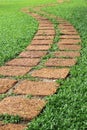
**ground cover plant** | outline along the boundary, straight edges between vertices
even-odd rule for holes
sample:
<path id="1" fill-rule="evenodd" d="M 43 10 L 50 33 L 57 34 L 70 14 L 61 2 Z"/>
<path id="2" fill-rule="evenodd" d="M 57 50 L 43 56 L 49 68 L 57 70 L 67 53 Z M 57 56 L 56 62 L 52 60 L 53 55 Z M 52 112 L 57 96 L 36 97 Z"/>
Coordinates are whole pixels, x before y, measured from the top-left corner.
<path id="1" fill-rule="evenodd" d="M 27 129 L 28 130 L 67 130 L 65 129 L 72 130 L 86 130 L 87 128 L 87 2 L 84 0 L 74 1 L 76 0 L 72 0 L 68 3 L 64 3 L 55 7 L 52 7 L 44 8 L 44 11 L 49 12 L 47 13 L 53 14 L 57 16 L 61 16 L 61 17 L 66 19 L 71 22 L 78 31 L 81 37 L 82 41 L 82 45 L 81 56 L 78 60 L 78 64 L 71 68 L 70 76 L 65 80 L 57 80 L 61 85 L 61 86 L 57 93 L 54 95 L 48 98 L 48 102 L 49 101 L 43 113 L 31 123 Z"/>
<path id="2" fill-rule="evenodd" d="M 72 130 L 86 130 L 87 128 L 87 106 L 86 102 L 87 102 L 86 98 L 87 92 L 86 93 L 87 87 L 86 89 L 87 81 L 87 61 L 86 63 L 87 55 L 87 13 L 86 15 L 87 9 L 87 2 L 84 0 L 74 1 L 76 0 L 71 0 L 71 2 L 62 4 L 63 5 L 57 5 L 56 7 L 52 7 L 44 8 L 44 11 L 53 14 L 57 16 L 61 16 L 61 17 L 66 19 L 72 23 L 78 31 L 81 37 L 82 41 L 82 45 L 81 56 L 78 60 L 78 62 L 76 66 L 72 67 L 70 74 L 70 76 L 65 80 L 58 80 L 56 81 L 62 85 L 55 95 L 48 97 L 47 96 L 48 103 L 42 114 L 31 122 L 26 130 L 67 130 L 65 129 Z M 21 2 L 19 1 L 13 0 L 12 2 L 8 0 L 5 4 L 5 0 L 1 4 L 1 13 L 0 14 L 3 18 L 0 23 L 2 24 L 1 28 L 3 27 L 7 28 L 8 32 L 8 33 L 6 33 L 0 29 L 4 37 L 2 38 L 6 41 L 8 41 L 8 45 L 6 44 L 1 44 L 1 48 L 2 47 L 0 52 L 2 51 L 3 47 L 5 47 L 4 49 L 5 53 L 3 53 L 1 59 L 0 58 L 1 64 L 1 65 L 6 61 L 14 57 L 28 45 L 32 38 L 33 38 L 34 34 L 38 28 L 38 23 L 32 17 L 25 15 L 27 14 L 18 13 L 18 12 L 21 8 L 29 5 L 36 5 L 41 4 L 41 2 L 41 0 L 37 1 L 33 0 L 33 4 L 31 2 L 27 1 L 26 2 L 22 0 Z M 11 122 L 11 118 L 12 119 L 12 123 L 13 121 L 14 123 L 15 117 L 9 117 L 9 115 L 1 115 L 1 120 L 5 120 L 6 123 Z M 12 41 L 10 43 L 10 37 L 14 37 L 13 41 L 18 41 L 13 44 Z M 5 38 L 7 34 L 9 34 L 9 39 L 5 40 Z M 9 54 L 6 58 L 5 54 L 8 50 Z M 2 99 L 7 95 L 2 95 L 0 98 Z M 48 4 L 48 1 L 44 1 L 42 4 L 47 2 Z M 31 95 L 28 95 L 28 98 L 31 98 Z M 10 46 L 12 47 L 11 52 L 10 50 Z M 17 121 L 18 122 L 19 121 L 20 123 L 19 117 Z M 54 0 L 50 0 L 51 3 Z M 13 51 L 17 53 L 13 54 Z M 27 76 L 24 77 L 27 78 Z M 15 20 L 17 19 L 18 21 Z M 33 29 L 31 28 L 34 27 Z M 17 29 L 20 28 L 19 30 Z"/>
<path id="3" fill-rule="evenodd" d="M 38 28 L 38 22 L 30 16 L 22 13 L 20 10 L 22 10 L 20 9 L 27 6 L 27 5 L 31 6 L 35 6 L 41 4 L 49 3 L 50 2 L 45 0 L 45 1 L 40 0 L 36 1 L 36 0 L 31 1 L 27 0 L 18 0 L 20 1 L 14 0 L 0 0 L 0 67 L 3 64 L 7 61 L 17 56 L 31 41 L 34 35 Z M 52 0 L 50 1 L 51 3 L 52 1 Z"/>

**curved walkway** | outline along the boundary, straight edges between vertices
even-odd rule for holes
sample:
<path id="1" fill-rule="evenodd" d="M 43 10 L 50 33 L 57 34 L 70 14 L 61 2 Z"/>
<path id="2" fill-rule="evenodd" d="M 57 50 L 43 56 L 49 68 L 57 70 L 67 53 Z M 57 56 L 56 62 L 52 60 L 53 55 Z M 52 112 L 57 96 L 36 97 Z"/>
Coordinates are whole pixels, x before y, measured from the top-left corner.
<path id="1" fill-rule="evenodd" d="M 65 79 L 68 75 L 71 67 L 77 63 L 77 59 L 80 55 L 80 52 L 81 46 L 77 44 L 82 41 L 81 40 L 79 35 L 75 28 L 67 21 L 59 17 L 55 19 L 59 22 L 58 28 L 59 27 L 61 35 L 60 36 L 60 40 L 57 44 L 57 45 L 59 49 L 58 51 L 54 52 L 54 57 L 47 60 L 44 68 L 37 70 L 33 69 L 31 69 L 39 64 L 40 64 L 42 57 L 46 56 L 48 54 L 52 44 L 54 45 L 53 40 L 55 36 L 55 32 L 53 24 L 46 18 L 43 17 L 35 13 L 31 13 L 26 9 L 22 10 L 27 14 L 31 15 L 39 21 L 39 26 L 38 31 L 35 36 L 30 45 L 26 48 L 24 52 L 22 52 L 19 56 L 19 58 L 16 58 L 6 63 L 5 66 L 0 67 L 0 75 L 2 75 L 6 77 L 4 78 L 0 78 L 0 94 L 8 93 L 6 94 L 13 93 L 17 95 L 15 96 L 10 96 L 5 98 L 1 101 L 0 102 L 0 114 L 4 114 L 8 113 L 10 115 L 18 115 L 22 118 L 23 122 L 20 124 L 11 124 L 3 125 L 1 121 L 0 126 L 0 130 L 5 129 L 14 130 L 14 128 L 17 130 L 21 130 L 25 128 L 27 123 L 38 115 L 46 105 L 46 101 L 42 98 L 46 96 L 52 95 L 56 92 L 60 84 L 56 84 L 55 80 L 58 79 Z M 39 81 L 19 80 L 14 80 L 14 76 L 23 76 L 27 74 L 32 74 L 30 75 L 36 78 L 37 77 Z M 30 96 L 30 98 L 26 98 L 26 95 Z"/>

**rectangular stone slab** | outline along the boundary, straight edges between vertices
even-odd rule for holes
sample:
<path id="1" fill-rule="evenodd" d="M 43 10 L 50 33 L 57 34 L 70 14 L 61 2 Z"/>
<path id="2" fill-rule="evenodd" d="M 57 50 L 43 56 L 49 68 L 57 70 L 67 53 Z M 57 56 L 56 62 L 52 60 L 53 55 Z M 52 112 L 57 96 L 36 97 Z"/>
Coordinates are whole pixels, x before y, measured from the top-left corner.
<path id="1" fill-rule="evenodd" d="M 4 79 L 0 79 L 0 94 L 2 94 L 6 92 L 12 87 L 14 86 L 14 84 L 18 81 L 11 79 L 6 78 Z"/>
<path id="2" fill-rule="evenodd" d="M 71 44 L 76 44 L 82 41 L 79 39 L 63 39 L 57 43 L 59 44 L 57 45 L 65 44 L 63 45 L 68 44 L 68 45 Z"/>
<path id="3" fill-rule="evenodd" d="M 59 45 L 59 50 L 70 50 L 79 51 L 81 48 L 81 46 L 79 45 Z"/>
<path id="4" fill-rule="evenodd" d="M 64 66 L 68 67 L 72 66 L 76 64 L 76 59 L 71 59 L 57 58 L 51 58 L 53 59 L 49 59 L 45 64 L 46 66 L 55 67 L 59 66 L 60 67 L 64 67 Z"/>
<path id="5" fill-rule="evenodd" d="M 31 43 L 31 45 L 48 45 L 52 44 L 53 40 L 33 40 Z"/>
<path id="6" fill-rule="evenodd" d="M 64 30 L 60 31 L 62 33 L 60 34 L 67 35 L 78 35 L 78 33 L 76 32 L 77 31 L 71 32 L 67 30 L 63 31 Z"/>
<path id="7" fill-rule="evenodd" d="M 36 117 L 41 111 L 45 105 L 46 104 L 44 100 L 38 99 L 30 99 L 16 96 L 15 98 L 15 96 L 11 97 L 11 96 L 4 99 L 0 102 L 0 114 L 4 114 L 8 113 L 7 114 L 16 116 L 17 115 L 24 119 L 25 120 L 30 120 Z"/>
<path id="8" fill-rule="evenodd" d="M 30 45 L 32 46 L 28 46 L 26 49 L 26 50 L 30 50 L 35 51 L 39 50 L 42 51 L 40 50 L 44 51 L 49 50 L 50 46 L 51 45 L 36 45 L 38 46 L 34 45 Z"/>
<path id="9" fill-rule="evenodd" d="M 43 78 L 54 79 L 62 79 L 66 78 L 69 73 L 69 69 L 67 68 L 58 69 L 56 68 L 42 68 L 44 69 L 37 70 L 32 73 L 32 76 L 37 77 Z"/>
<path id="10" fill-rule="evenodd" d="M 14 93 L 19 94 L 33 95 L 38 96 L 46 96 L 51 95 L 55 93 L 59 85 L 54 82 L 48 82 L 38 81 L 40 82 L 32 81 L 25 80 L 23 81 L 15 88 Z"/>
<path id="11" fill-rule="evenodd" d="M 67 57 L 72 58 L 81 56 L 80 55 L 80 53 L 79 52 L 71 51 L 57 51 L 59 52 L 55 52 L 54 55 L 56 57 Z"/>
<path id="12" fill-rule="evenodd" d="M 31 59 L 27 58 L 17 58 L 19 59 L 14 59 L 6 63 L 6 65 L 15 66 L 22 66 L 29 67 L 37 65 L 40 61 L 40 59 L 38 58 L 31 58 L 33 59 L 29 58 Z"/>
<path id="13" fill-rule="evenodd" d="M 38 36 L 36 35 L 33 40 L 49 40 L 54 38 L 54 35 L 52 36 L 49 35 L 49 36 L 45 34 L 46 35 L 42 35 Z"/>
<path id="14" fill-rule="evenodd" d="M 54 30 L 54 27 L 39 27 L 38 31 L 39 30 Z"/>
<path id="15" fill-rule="evenodd" d="M 54 36 L 55 32 L 54 30 L 39 30 L 36 34 L 36 36 L 43 35 L 47 35 L 47 36 L 51 35 Z"/>
<path id="16" fill-rule="evenodd" d="M 47 52 L 45 51 L 26 51 L 22 52 L 19 56 L 25 58 L 40 58 L 44 56 L 44 54 L 45 56 Z"/>
<path id="17" fill-rule="evenodd" d="M 60 38 L 63 39 L 80 39 L 80 36 L 78 35 L 61 35 Z"/>
<path id="18" fill-rule="evenodd" d="M 0 126 L 0 130 L 23 130 L 27 127 L 25 125 L 17 124 L 8 124 L 4 125 L 4 124 Z"/>
<path id="19" fill-rule="evenodd" d="M 14 66 L 4 66 L 0 67 L 0 75 L 7 76 L 22 76 L 29 72 L 31 69 L 30 67 L 26 67 Z"/>

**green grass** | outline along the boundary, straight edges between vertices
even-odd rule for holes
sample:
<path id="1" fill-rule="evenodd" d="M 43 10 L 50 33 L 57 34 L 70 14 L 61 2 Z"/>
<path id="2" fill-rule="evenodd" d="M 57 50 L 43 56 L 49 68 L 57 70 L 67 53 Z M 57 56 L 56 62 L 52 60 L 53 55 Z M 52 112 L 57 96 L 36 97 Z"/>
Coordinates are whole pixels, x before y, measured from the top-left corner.
<path id="1" fill-rule="evenodd" d="M 70 74 L 70 76 L 65 80 L 58 80 L 57 82 L 61 84 L 60 88 L 55 95 L 51 96 L 48 98 L 48 102 L 45 109 L 44 110 L 39 116 L 30 123 L 29 124 L 29 128 L 28 126 L 27 130 L 86 130 L 87 128 L 87 1 L 85 0 L 71 0 L 71 2 L 62 4 L 55 7 L 48 7 L 43 10 L 47 12 L 66 19 L 72 23 L 78 31 L 81 37 L 82 41 L 82 45 L 81 56 L 78 60 L 78 62 L 76 66 L 72 67 Z M 26 1 L 22 0 L 22 1 L 13 0 L 13 1 L 9 0 L 7 1 L 3 0 L 3 2 L 0 0 L 0 58 L 0 65 L 1 65 L 8 60 L 16 56 L 29 44 L 35 33 L 38 27 L 38 23 L 31 17 L 26 15 L 19 12 L 18 12 L 21 8 L 29 5 L 30 6 L 48 3 L 50 1 L 46 0 L 45 1 L 39 0 L 34 0 L 30 2 L 30 1 L 26 0 Z M 12 118 L 6 118 L 1 115 L 1 120 L 4 120 L 4 117 L 7 123 Z M 2 99 L 7 95 L 2 95 L 1 94 L 0 99 Z M 50 0 L 51 3 L 54 0 Z M 27 78 L 26 75 L 25 78 Z M 29 97 L 30 99 L 30 94 Z"/>
<path id="2" fill-rule="evenodd" d="M 52 0 L 48 1 L 50 0 L 33 0 L 34 1 L 26 0 L 0 0 L 0 66 L 4 64 L 7 61 L 17 56 L 20 52 L 24 50 L 27 45 L 30 44 L 31 41 L 34 36 L 34 35 L 38 28 L 38 22 L 30 16 L 25 14 L 20 11 L 23 7 L 29 6 L 36 6 L 42 4 L 44 4 L 52 2 Z"/>
<path id="3" fill-rule="evenodd" d="M 47 12 L 51 14 L 53 14 L 57 16 L 61 16 L 61 17 L 66 19 L 72 23 L 78 31 L 81 37 L 82 41 L 82 45 L 81 56 L 78 60 L 78 62 L 76 66 L 72 67 L 71 71 L 70 72 L 70 76 L 65 80 L 58 80 L 57 83 L 58 81 L 61 85 L 60 89 L 58 90 L 56 94 L 48 98 L 48 103 L 42 114 L 37 118 L 33 120 L 27 129 L 28 130 L 86 130 L 87 128 L 87 1 L 85 0 L 71 0 L 71 2 L 62 4 L 55 7 L 50 7 L 43 9 Z"/>

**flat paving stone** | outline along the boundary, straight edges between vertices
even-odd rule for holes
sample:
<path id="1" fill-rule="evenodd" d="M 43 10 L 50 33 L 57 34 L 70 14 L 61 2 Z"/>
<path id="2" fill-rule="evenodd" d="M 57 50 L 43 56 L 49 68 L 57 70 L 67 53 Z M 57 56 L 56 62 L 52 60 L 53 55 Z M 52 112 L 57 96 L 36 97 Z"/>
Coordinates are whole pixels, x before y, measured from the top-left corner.
<path id="1" fill-rule="evenodd" d="M 77 52 L 69 51 L 71 52 L 67 51 L 57 51 L 59 52 L 55 52 L 54 55 L 56 57 L 67 57 L 72 58 L 79 57 L 81 55 L 79 54 L 81 53 Z"/>
<path id="2" fill-rule="evenodd" d="M 53 41 L 54 40 L 33 40 L 31 43 L 31 45 L 51 45 Z"/>
<path id="3" fill-rule="evenodd" d="M 16 116 L 17 115 L 24 119 L 25 120 L 30 120 L 36 117 L 41 111 L 45 105 L 46 104 L 44 100 L 36 99 L 31 99 L 15 96 L 17 97 L 12 96 L 14 97 L 9 96 L 11 97 L 4 98 L 0 103 L 0 114 L 4 114 L 8 113 L 7 114 Z"/>
<path id="4" fill-rule="evenodd" d="M 80 36 L 78 35 L 61 35 L 60 38 L 63 39 L 80 39 Z"/>
<path id="5" fill-rule="evenodd" d="M 58 28 L 63 29 L 74 29 L 75 31 L 75 29 L 72 25 L 70 26 L 64 26 L 63 24 L 59 24 L 58 27 Z"/>
<path id="6" fill-rule="evenodd" d="M 79 45 L 59 45 L 59 49 L 62 50 L 72 50 L 77 51 L 81 49 L 81 46 Z"/>
<path id="7" fill-rule="evenodd" d="M 55 67 L 59 66 L 60 67 L 64 67 L 64 66 L 68 67 L 72 66 L 76 64 L 76 59 L 69 59 L 59 58 L 61 59 L 57 58 L 52 58 L 54 59 L 49 59 L 45 64 L 46 66 Z"/>
<path id="8" fill-rule="evenodd" d="M 65 30 L 67 31 L 61 31 L 60 33 L 64 35 L 78 35 L 78 33 L 76 31 L 72 32 Z"/>
<path id="9" fill-rule="evenodd" d="M 54 27 L 39 27 L 38 30 L 54 30 Z"/>
<path id="10" fill-rule="evenodd" d="M 38 51 L 36 50 L 43 51 L 49 50 L 50 46 L 51 45 L 36 45 L 38 46 L 34 45 L 30 45 L 32 46 L 29 46 L 25 49 L 27 50 Z"/>
<path id="11" fill-rule="evenodd" d="M 75 28 L 60 28 L 60 32 L 64 31 L 71 32 L 77 32 Z"/>
<path id="12" fill-rule="evenodd" d="M 62 79 L 66 78 L 69 73 L 69 69 L 67 68 L 58 69 L 56 68 L 42 68 L 44 69 L 37 70 L 32 73 L 32 76 L 37 77 L 43 78 L 54 79 Z"/>
<path id="13" fill-rule="evenodd" d="M 19 56 L 25 58 L 40 58 L 44 56 L 44 54 L 45 56 L 47 52 L 45 51 L 26 51 L 22 52 Z"/>
<path id="14" fill-rule="evenodd" d="M 25 80 L 21 82 L 14 91 L 14 93 L 19 94 L 27 94 L 28 96 L 28 94 L 36 96 L 46 96 L 51 95 L 55 93 L 59 85 L 53 82 L 46 82 L 40 81 L 38 82 Z"/>
<path id="15" fill-rule="evenodd" d="M 42 35 L 40 36 L 35 36 L 33 40 L 47 40 L 55 38 L 53 37 L 55 36 L 52 36 L 48 35 L 50 36 L 46 35 Z"/>
<path id="16" fill-rule="evenodd" d="M 7 125 L 2 125 L 0 126 L 0 130 L 23 130 L 27 127 L 25 125 L 15 124 L 5 124 Z"/>
<path id="17" fill-rule="evenodd" d="M 2 94 L 6 92 L 11 88 L 14 86 L 17 81 L 12 79 L 4 78 L 6 79 L 0 79 L 0 94 Z"/>
<path id="18" fill-rule="evenodd" d="M 30 67 L 26 67 L 12 66 L 4 66 L 0 67 L 0 75 L 7 76 L 22 76 L 29 72 L 31 69 Z"/>
<path id="19" fill-rule="evenodd" d="M 72 45 L 70 44 L 76 44 L 82 41 L 79 39 L 63 39 L 57 43 L 60 44 L 58 45 L 65 44 L 63 45 L 67 44 L 70 45 L 68 44 Z"/>
<path id="20" fill-rule="evenodd" d="M 53 36 L 55 33 L 55 31 L 53 30 L 40 30 L 36 33 L 37 37 L 39 35 L 48 35 L 46 36 L 51 35 Z"/>
<path id="21" fill-rule="evenodd" d="M 17 58 L 19 59 L 14 59 L 6 63 L 6 65 L 15 66 L 22 66 L 29 67 L 37 65 L 40 61 L 40 59 L 38 58 L 31 58 L 33 59 L 29 58 L 31 59 L 27 58 Z"/>
<path id="22" fill-rule="evenodd" d="M 54 26 L 52 24 L 48 22 L 49 23 L 42 23 L 38 26 L 41 27 L 49 27 L 47 26 L 52 27 Z"/>

